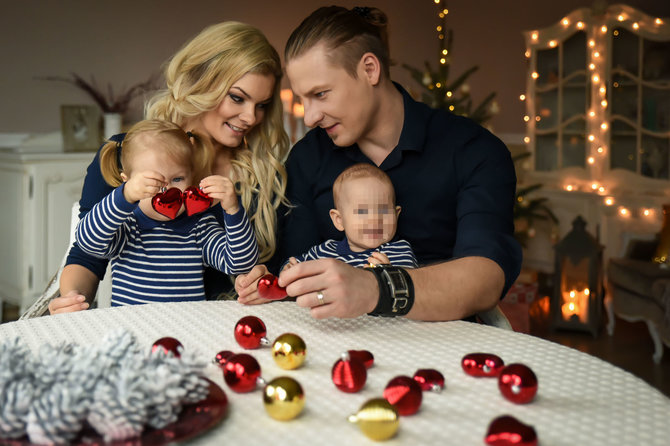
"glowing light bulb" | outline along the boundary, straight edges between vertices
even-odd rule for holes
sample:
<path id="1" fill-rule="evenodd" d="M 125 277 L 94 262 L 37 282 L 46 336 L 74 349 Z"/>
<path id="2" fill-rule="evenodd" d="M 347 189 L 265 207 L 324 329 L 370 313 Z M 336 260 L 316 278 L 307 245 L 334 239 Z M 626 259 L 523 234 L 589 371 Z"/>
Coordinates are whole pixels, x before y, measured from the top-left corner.
<path id="1" fill-rule="evenodd" d="M 590 291 L 589 288 L 585 288 L 583 292 L 586 296 L 590 295 Z"/>
<path id="2" fill-rule="evenodd" d="M 448 9 L 444 8 L 446 9 L 443 9 L 442 13 L 446 15 L 449 13 Z"/>
<path id="3" fill-rule="evenodd" d="M 450 105 L 449 108 L 450 111 L 454 111 L 455 109 L 456 108 L 452 105 Z"/>
<path id="4" fill-rule="evenodd" d="M 606 88 L 603 86 L 602 85 L 599 89 L 600 94 L 603 95 L 606 93 Z M 617 86 L 616 84 L 615 86 Z"/>
<path id="5" fill-rule="evenodd" d="M 529 122 L 530 121 L 530 117 L 527 115 L 525 115 L 523 119 L 524 119 L 525 122 Z"/>
<path id="6" fill-rule="evenodd" d="M 595 182 L 591 184 L 591 187 L 593 191 L 597 190 L 599 186 L 597 182 L 596 184 Z"/>
<path id="7" fill-rule="evenodd" d="M 651 216 L 651 210 L 647 208 L 644 208 L 642 212 L 643 215 L 647 217 Z"/>
<path id="8" fill-rule="evenodd" d="M 570 184 L 569 184 L 565 186 L 565 190 L 568 191 L 572 191 L 574 190 L 574 186 Z"/>
<path id="9" fill-rule="evenodd" d="M 530 58 L 531 56 L 531 52 L 530 50 L 526 50 L 525 52 L 525 56 L 526 58 Z"/>
<path id="10" fill-rule="evenodd" d="M 439 33 L 440 32 L 442 31 L 442 26 L 440 25 L 438 25 L 436 29 Z"/>
<path id="11" fill-rule="evenodd" d="M 589 135 L 588 138 L 589 141 L 592 142 L 595 140 L 595 136 L 593 135 Z"/>
<path id="12" fill-rule="evenodd" d="M 568 26 L 570 22 L 569 21 L 567 18 L 565 18 L 562 20 L 562 24 L 565 26 Z"/>
<path id="13" fill-rule="evenodd" d="M 598 192 L 602 194 L 606 192 L 606 188 L 604 186 L 600 186 L 598 189 Z"/>
<path id="14" fill-rule="evenodd" d="M 519 97 L 521 101 L 524 101 L 526 98 L 525 94 L 521 94 Z"/>
<path id="15" fill-rule="evenodd" d="M 537 40 L 538 38 L 538 34 L 537 32 L 533 32 L 531 35 L 531 39 L 533 40 Z"/>
<path id="16" fill-rule="evenodd" d="M 608 126 L 609 125 L 605 122 L 604 121 L 601 125 L 601 129 L 603 130 L 607 130 Z"/>
<path id="17" fill-rule="evenodd" d="M 448 54 L 448 50 L 447 49 L 443 49 L 442 52 L 443 55 L 447 55 Z"/>
<path id="18" fill-rule="evenodd" d="M 450 98 L 451 96 L 452 98 L 453 93 L 451 91 L 447 91 L 446 94 L 446 96 Z"/>
<path id="19" fill-rule="evenodd" d="M 536 122 L 538 122 L 542 119 L 541 118 L 538 114 L 535 118 Z"/>
<path id="20" fill-rule="evenodd" d="M 607 100 L 603 100 L 601 101 L 601 105 L 603 108 L 607 107 L 608 103 Z"/>
<path id="21" fill-rule="evenodd" d="M 530 137 L 526 136 L 524 137 L 524 141 L 526 144 L 530 143 Z"/>
<path id="22" fill-rule="evenodd" d="M 613 197 L 606 197 L 604 200 L 604 204 L 608 206 L 612 206 L 614 203 L 615 202 Z"/>
<path id="23" fill-rule="evenodd" d="M 590 111 L 589 114 L 590 117 L 595 117 L 595 113 L 596 115 L 595 111 Z"/>
<path id="24" fill-rule="evenodd" d="M 593 71 L 594 69 L 595 71 L 596 65 L 594 63 L 590 63 L 592 64 L 589 64 L 589 69 Z"/>
<path id="25" fill-rule="evenodd" d="M 630 216 L 629 215 L 629 211 L 628 209 L 624 207 L 620 207 L 619 210 L 619 214 L 624 217 Z"/>
<path id="26" fill-rule="evenodd" d="M 600 154 L 604 153 L 604 151 L 603 147 L 598 147 L 597 150 L 598 153 Z"/>
<path id="27" fill-rule="evenodd" d="M 595 160 L 595 158 L 591 156 L 592 157 L 588 157 L 587 162 L 590 164 L 594 164 Z"/>
<path id="28" fill-rule="evenodd" d="M 549 43 L 549 46 L 553 48 L 556 47 L 557 43 L 555 40 L 551 40 Z"/>
<path id="29" fill-rule="evenodd" d="M 655 24 L 658 25 L 664 24 L 663 23 L 663 22 L 660 18 L 656 18 L 655 20 Z"/>
<path id="30" fill-rule="evenodd" d="M 531 76 L 533 79 L 537 79 L 539 76 L 540 75 L 536 72 L 533 72 L 531 75 Z"/>
<path id="31" fill-rule="evenodd" d="M 440 61 L 441 64 L 445 64 L 446 63 L 446 59 L 445 58 L 441 58 Z"/>
<path id="32" fill-rule="evenodd" d="M 639 23 L 635 22 L 636 23 L 633 23 L 632 27 L 636 30 L 640 29 L 639 28 Z"/>
<path id="33" fill-rule="evenodd" d="M 596 50 L 593 54 L 594 59 L 595 58 L 599 58 L 600 57 L 600 53 L 597 51 Z"/>
<path id="34" fill-rule="evenodd" d="M 590 45 L 588 46 L 592 48 L 595 47 L 595 42 L 594 40 L 590 40 L 588 44 Z"/>
<path id="35" fill-rule="evenodd" d="M 592 81 L 595 83 L 599 82 L 600 78 L 599 79 L 599 75 L 595 74 L 592 77 Z"/>
<path id="36" fill-rule="evenodd" d="M 604 33 L 608 32 L 607 31 L 607 26 L 602 26 L 601 28 L 601 32 Z"/>
<path id="37" fill-rule="evenodd" d="M 619 15 L 617 18 L 617 20 L 621 22 L 624 21 L 625 17 L 623 15 Z"/>
<path id="38" fill-rule="evenodd" d="M 578 21 L 580 22 L 577 22 L 577 28 L 579 29 L 583 29 L 584 27 L 584 23 L 582 21 Z"/>

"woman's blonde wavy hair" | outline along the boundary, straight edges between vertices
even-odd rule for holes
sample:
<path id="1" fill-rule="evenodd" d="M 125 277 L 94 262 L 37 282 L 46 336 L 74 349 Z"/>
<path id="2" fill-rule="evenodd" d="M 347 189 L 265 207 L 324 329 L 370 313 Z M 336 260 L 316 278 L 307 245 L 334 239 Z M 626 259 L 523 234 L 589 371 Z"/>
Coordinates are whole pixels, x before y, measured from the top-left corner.
<path id="1" fill-rule="evenodd" d="M 276 250 L 277 209 L 281 203 L 288 204 L 285 196 L 286 182 L 286 172 L 283 165 L 289 149 L 289 140 L 283 126 L 282 106 L 280 94 L 282 72 L 279 55 L 257 28 L 238 22 L 225 22 L 207 27 L 172 57 L 164 72 L 167 87 L 156 95 L 145 105 L 145 117 L 168 120 L 183 125 L 188 120 L 218 107 L 233 84 L 247 73 L 268 74 L 275 76 L 275 85 L 272 99 L 262 122 L 253 128 L 246 138 L 246 146 L 234 150 L 232 164 L 232 180 L 240 183 L 241 200 L 254 227 L 259 246 L 261 262 L 268 260 Z"/>

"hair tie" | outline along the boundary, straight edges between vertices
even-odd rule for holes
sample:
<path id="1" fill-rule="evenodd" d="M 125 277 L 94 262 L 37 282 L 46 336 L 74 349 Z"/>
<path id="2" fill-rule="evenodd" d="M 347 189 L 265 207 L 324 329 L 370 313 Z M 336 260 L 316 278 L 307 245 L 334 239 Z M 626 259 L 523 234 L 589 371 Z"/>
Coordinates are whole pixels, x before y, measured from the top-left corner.
<path id="1" fill-rule="evenodd" d="M 370 15 L 371 9 L 368 7 L 355 7 L 354 6 L 353 11 L 363 18 L 363 19 L 368 20 L 371 18 L 371 13 Z"/>
<path id="2" fill-rule="evenodd" d="M 116 158 L 118 170 L 121 171 L 123 170 L 122 165 L 122 151 L 120 150 L 122 147 L 122 141 L 116 141 Z"/>
<path id="3" fill-rule="evenodd" d="M 197 139 L 197 136 L 193 133 L 191 131 L 187 131 L 186 134 L 189 137 L 187 138 Z"/>

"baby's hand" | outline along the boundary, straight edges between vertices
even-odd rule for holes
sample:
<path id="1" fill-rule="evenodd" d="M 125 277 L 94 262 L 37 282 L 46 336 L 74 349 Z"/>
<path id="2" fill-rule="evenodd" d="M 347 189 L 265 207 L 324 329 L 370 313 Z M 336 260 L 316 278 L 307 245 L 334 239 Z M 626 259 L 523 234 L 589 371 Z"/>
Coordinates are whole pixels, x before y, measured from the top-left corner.
<path id="1" fill-rule="evenodd" d="M 378 265 L 379 264 L 390 264 L 390 261 L 388 257 L 383 253 L 375 251 L 370 256 L 367 260 L 370 264 Z"/>
<path id="2" fill-rule="evenodd" d="M 282 272 L 283 271 L 290 269 L 293 266 L 297 265 L 299 263 L 295 257 L 290 257 L 288 263 L 282 268 Z"/>
<path id="3" fill-rule="evenodd" d="M 203 179 L 199 185 L 203 192 L 207 194 L 214 199 L 220 201 L 221 205 L 227 214 L 233 215 L 239 211 L 239 204 L 238 199 L 233 182 L 228 178 L 218 175 L 213 175 Z"/>
<path id="4" fill-rule="evenodd" d="M 125 183 L 123 191 L 125 199 L 130 203 L 135 203 L 145 198 L 150 198 L 157 194 L 166 183 L 165 178 L 159 173 L 152 171 L 144 171 L 133 173 L 131 176 Z"/>

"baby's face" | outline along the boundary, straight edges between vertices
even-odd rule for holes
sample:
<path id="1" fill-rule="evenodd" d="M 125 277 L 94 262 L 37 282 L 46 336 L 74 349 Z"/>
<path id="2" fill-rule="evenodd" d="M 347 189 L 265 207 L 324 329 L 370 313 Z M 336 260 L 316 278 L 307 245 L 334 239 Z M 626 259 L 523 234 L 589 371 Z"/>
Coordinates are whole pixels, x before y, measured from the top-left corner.
<path id="1" fill-rule="evenodd" d="M 376 248 L 382 244 L 390 241 L 396 233 L 397 218 L 400 208 L 394 205 L 392 191 L 389 185 L 376 178 L 367 177 L 347 180 L 341 185 L 339 196 L 339 205 L 338 210 L 341 216 L 342 225 L 352 250 L 359 252 Z"/>

